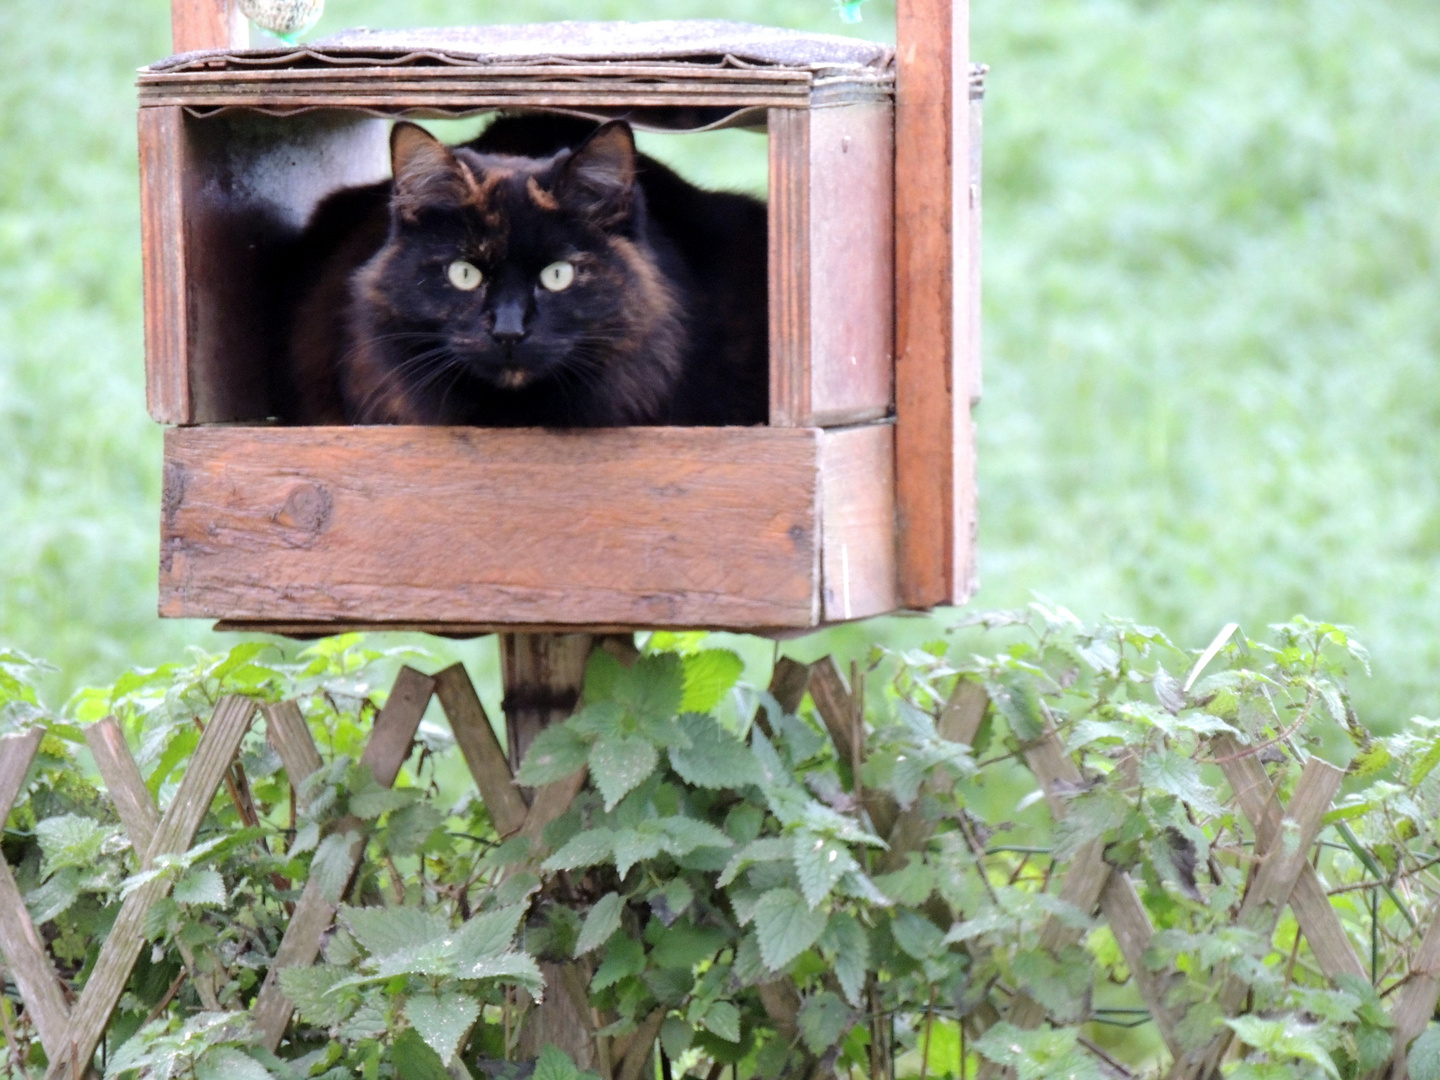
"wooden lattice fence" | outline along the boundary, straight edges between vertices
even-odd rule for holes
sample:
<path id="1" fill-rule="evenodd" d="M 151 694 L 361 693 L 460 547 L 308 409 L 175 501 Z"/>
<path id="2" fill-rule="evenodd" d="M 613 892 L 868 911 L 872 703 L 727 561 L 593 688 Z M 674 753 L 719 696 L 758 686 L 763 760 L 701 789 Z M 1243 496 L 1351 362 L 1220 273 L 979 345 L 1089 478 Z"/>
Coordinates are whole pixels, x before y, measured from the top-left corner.
<path id="1" fill-rule="evenodd" d="M 1316 845 L 1345 773 L 1315 756 L 1307 761 L 1287 805 L 1282 803 L 1257 754 L 1227 734 L 1210 740 L 1211 761 L 1222 769 L 1238 807 L 1253 828 L 1255 860 L 1239 910 L 1239 922 L 1268 940 L 1288 905 L 1324 976 L 1370 979 L 1314 867 Z M 172 801 L 162 809 L 154 803 L 117 722 L 108 718 L 89 726 L 84 734 L 113 805 L 144 870 L 161 857 L 186 852 L 223 784 L 244 821 L 255 814 L 235 755 L 258 714 L 296 792 L 323 761 L 297 703 L 259 704 L 243 697 L 225 697 L 215 706 Z M 169 876 L 155 876 L 128 894 L 78 998 L 70 1002 L 9 867 L 0 858 L 0 950 L 50 1062 L 45 1080 L 79 1080 L 90 1072 L 103 1034 L 145 943 L 145 914 L 172 886 Z M 374 725 L 361 760 L 381 785 L 392 786 L 411 749 L 431 696 L 438 698 L 499 836 L 522 834 L 538 844 L 544 827 L 565 813 L 586 783 L 585 769 L 527 795 L 515 784 L 511 764 L 462 665 L 429 675 L 403 667 Z M 1136 990 L 1172 1057 L 1168 1080 L 1215 1078 L 1236 1037 L 1227 1028 L 1200 1048 L 1187 1047 L 1177 1033 L 1180 1020 L 1166 1000 L 1173 973 L 1153 971 L 1145 958 L 1156 931 L 1131 877 L 1105 861 L 1102 842 L 1095 839 L 1070 859 L 1058 896 L 1083 912 L 1098 912 L 1122 951 Z M 768 689 L 784 710 L 794 712 L 808 692 L 839 756 L 859 774 L 867 749 L 860 688 L 852 689 L 828 657 L 812 666 L 781 659 Z M 280 969 L 313 964 L 338 909 L 311 879 L 295 904 L 286 931 L 250 1011 L 262 1043 L 273 1051 L 286 1032 L 294 1009 L 278 985 Z M 1369 1079 L 1405 1077 L 1407 1047 L 1426 1027 L 1440 998 L 1440 904 L 1437 900 L 1389 1008 L 1394 1033 L 1392 1059 Z M 865 811 L 889 846 L 873 868 L 878 873 L 896 869 L 930 840 L 931 828 L 915 809 L 903 809 L 887 794 L 865 791 Z M 1057 822 L 1084 779 L 1057 733 L 1049 728 L 1023 752 Z M 0 824 L 14 807 L 45 733 L 39 727 L 0 738 Z M 979 683 L 962 679 L 938 718 L 941 737 L 960 743 L 973 742 L 990 702 Z M 612 1047 L 607 1072 L 616 1080 L 638 1080 L 660 1029 L 656 1018 Z M 1000 1020 L 1031 1029 L 1046 1021 L 1046 1008 L 1021 992 L 1003 1010 L 986 1004 L 963 1021 L 973 1038 Z M 798 999 L 772 986 L 760 988 L 766 1009 L 779 1030 L 795 1030 Z M 1042 945 L 1053 953 L 1079 941 L 1082 931 L 1052 916 L 1042 932 Z M 220 1010 L 214 986 L 183 946 L 187 976 L 207 1009 Z M 1218 997 L 1227 1017 L 1242 1013 L 1248 987 L 1231 975 Z M 364 842 L 357 839 L 350 852 L 352 868 L 364 858 Z M 955 911 L 926 909 L 932 920 L 955 919 Z M 985 1062 L 980 1076 L 1001 1076 L 1004 1070 Z M 889 1066 L 883 1057 L 872 1059 L 880 1072 Z M 763 711 L 755 724 L 770 731 Z"/>

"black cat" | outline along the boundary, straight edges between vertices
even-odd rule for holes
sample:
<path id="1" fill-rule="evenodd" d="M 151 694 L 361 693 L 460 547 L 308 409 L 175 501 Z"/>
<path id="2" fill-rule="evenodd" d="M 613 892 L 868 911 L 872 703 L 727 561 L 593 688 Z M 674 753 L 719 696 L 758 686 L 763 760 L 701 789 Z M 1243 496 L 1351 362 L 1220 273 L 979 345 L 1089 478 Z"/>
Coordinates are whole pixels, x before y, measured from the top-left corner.
<path id="1" fill-rule="evenodd" d="M 764 423 L 769 408 L 765 205 L 747 196 L 702 191 L 636 150 L 630 125 L 537 114 L 503 117 L 467 146 L 447 147 L 413 124 L 397 123 L 391 138 L 393 182 L 338 192 L 320 205 L 290 259 L 294 300 L 287 338 L 289 382 L 283 418 L 300 423 L 395 423 L 570 427 L 645 424 L 715 425 Z"/>

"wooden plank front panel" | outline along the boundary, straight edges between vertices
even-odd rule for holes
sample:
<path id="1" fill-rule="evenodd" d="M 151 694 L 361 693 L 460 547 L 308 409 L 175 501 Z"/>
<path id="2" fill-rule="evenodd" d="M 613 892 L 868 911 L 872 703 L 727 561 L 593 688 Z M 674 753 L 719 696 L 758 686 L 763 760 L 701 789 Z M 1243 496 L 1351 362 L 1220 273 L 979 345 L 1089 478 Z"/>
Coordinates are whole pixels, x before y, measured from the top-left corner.
<path id="1" fill-rule="evenodd" d="M 810 298 L 810 118 L 808 112 L 785 109 L 771 109 L 768 115 L 769 158 L 768 215 L 769 245 L 769 283 L 770 425 L 780 427 L 803 426 L 809 412 L 811 331 Z"/>
<path id="2" fill-rule="evenodd" d="M 892 410 L 894 371 L 894 170 L 893 106 L 886 102 L 815 109 L 809 112 L 809 194 L 810 396 L 803 422 L 808 426 L 837 426 L 886 417 Z"/>
<path id="3" fill-rule="evenodd" d="M 426 427 L 324 428 L 201 427 L 167 431 L 159 611 L 166 616 L 309 622 L 346 621 L 773 627 L 814 625 L 819 615 L 818 431 L 802 429 L 738 428 L 601 429 L 567 432 Z"/>
<path id="4" fill-rule="evenodd" d="M 187 293 L 184 253 L 184 177 L 187 161 L 185 150 L 183 109 L 176 107 L 141 108 L 138 118 L 147 404 L 151 417 L 161 423 L 190 423 L 194 418 L 186 363 L 188 331 Z"/>
<path id="5" fill-rule="evenodd" d="M 249 45 L 248 23 L 236 0 L 172 0 L 172 37 L 174 53 L 196 50 L 227 49 L 244 49 Z"/>
<path id="6" fill-rule="evenodd" d="M 968 200 L 968 0 L 899 0 L 897 10 L 896 199 L 896 298 L 897 304 L 896 417 L 897 494 L 902 596 L 907 606 L 922 607 L 965 600 L 973 590 L 975 504 L 974 437 L 969 408 L 971 379 L 968 372 L 970 306 L 966 298 L 969 275 L 968 224 L 960 215 Z"/>
<path id="7" fill-rule="evenodd" d="M 885 423 L 825 431 L 821 438 L 823 549 L 822 591 L 825 621 L 832 622 L 862 618 L 894 610 L 898 606 L 895 540 L 894 459 L 894 425 Z"/>

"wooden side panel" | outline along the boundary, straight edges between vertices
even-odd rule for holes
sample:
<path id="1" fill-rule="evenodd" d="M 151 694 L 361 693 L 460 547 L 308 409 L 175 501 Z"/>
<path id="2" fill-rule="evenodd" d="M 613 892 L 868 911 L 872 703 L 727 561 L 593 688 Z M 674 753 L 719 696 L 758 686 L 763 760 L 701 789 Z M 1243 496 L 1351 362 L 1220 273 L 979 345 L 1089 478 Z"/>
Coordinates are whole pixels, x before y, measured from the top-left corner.
<path id="1" fill-rule="evenodd" d="M 196 50 L 247 48 L 249 43 L 248 23 L 235 0 L 172 0 L 172 37 L 174 53 Z"/>
<path id="2" fill-rule="evenodd" d="M 160 423 L 188 423 L 194 418 L 186 367 L 188 331 L 187 294 L 183 245 L 184 219 L 183 180 L 186 166 L 182 108 L 160 107 L 139 110 L 139 163 L 140 175 L 147 404 L 151 417 Z"/>
<path id="3" fill-rule="evenodd" d="M 824 618 L 828 622 L 856 619 L 890 611 L 898 607 L 895 532 L 894 471 L 894 426 L 889 424 L 876 424 L 824 432 L 821 437 L 823 586 Z"/>
<path id="4" fill-rule="evenodd" d="M 984 67 L 970 71 L 969 104 L 969 193 L 968 197 L 969 247 L 969 365 L 971 406 L 979 403 L 983 393 L 982 337 L 982 288 L 983 124 Z"/>
<path id="5" fill-rule="evenodd" d="M 167 431 L 160 595 L 161 615 L 307 622 L 348 621 L 771 627 L 814 625 L 819 615 L 819 432 L 806 429 L 736 428 L 602 429 L 566 432 L 440 428 L 271 428 L 211 427 Z"/>
<path id="6" fill-rule="evenodd" d="M 896 194 L 896 296 L 897 300 L 896 433 L 897 488 L 902 596 L 907 606 L 922 607 L 965 600 L 973 590 L 975 505 L 974 436 L 969 407 L 970 305 L 966 298 L 969 275 L 969 230 L 962 212 L 968 201 L 969 124 L 965 114 L 968 79 L 968 0 L 899 0 L 897 10 Z"/>
<path id="7" fill-rule="evenodd" d="M 186 262 L 184 276 L 187 293 L 187 364 L 193 423 L 258 420 L 272 414 L 269 352 L 275 336 L 270 318 L 280 305 L 268 289 L 276 268 L 271 262 L 278 247 L 301 230 L 318 202 L 339 188 L 378 181 L 388 176 L 387 124 L 382 119 L 336 109 L 283 118 L 243 112 L 205 118 L 184 118 L 188 162 L 183 205 Z"/>
<path id="8" fill-rule="evenodd" d="M 810 399 L 811 314 L 810 309 L 810 118 L 805 111 L 778 108 L 769 110 L 769 197 L 770 425 L 778 427 L 804 426 Z"/>
<path id="9" fill-rule="evenodd" d="M 894 177 L 893 106 L 885 102 L 815 109 L 809 112 L 810 224 L 808 252 L 810 287 L 810 394 L 804 422 L 807 426 L 833 426 L 883 418 L 892 410 L 894 366 Z"/>

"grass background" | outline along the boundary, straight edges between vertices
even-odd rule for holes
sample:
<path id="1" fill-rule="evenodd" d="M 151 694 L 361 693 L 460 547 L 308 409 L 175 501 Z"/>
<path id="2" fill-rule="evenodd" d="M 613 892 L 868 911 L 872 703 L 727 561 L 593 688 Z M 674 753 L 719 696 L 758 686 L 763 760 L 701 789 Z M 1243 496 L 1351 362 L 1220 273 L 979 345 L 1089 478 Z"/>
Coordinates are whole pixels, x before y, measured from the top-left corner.
<path id="1" fill-rule="evenodd" d="M 1440 171 L 1440 8 L 1406 0 L 973 0 L 972 53 L 992 65 L 986 120 L 985 401 L 980 412 L 982 589 L 976 605 L 1011 606 L 1040 591 L 1084 614 L 1133 614 L 1198 647 L 1231 617 L 1251 629 L 1298 612 L 1354 624 L 1375 654 L 1375 677 L 1355 686 L 1367 719 L 1384 727 L 1414 712 L 1440 712 L 1440 469 L 1433 448 L 1440 415 L 1436 186 Z M 51 696 L 172 655 L 186 643 L 221 644 L 203 624 L 162 622 L 154 616 L 161 432 L 144 414 L 133 69 L 168 52 L 168 5 L 161 0 L 0 0 L 0 639 L 59 664 Z M 858 27 L 842 24 L 828 0 L 509 0 L 331 0 L 321 31 L 343 27 L 533 19 L 719 16 L 886 37 L 894 10 L 871 0 Z M 668 150 L 695 177 L 734 186 L 764 185 L 760 140 L 740 135 Z M 785 646 L 797 654 L 857 645 L 867 636 L 926 638 L 956 619 L 948 612 L 928 621 L 896 620 Z M 489 671 L 491 646 L 458 647 Z"/>

